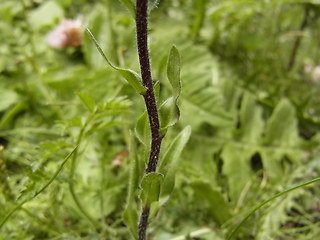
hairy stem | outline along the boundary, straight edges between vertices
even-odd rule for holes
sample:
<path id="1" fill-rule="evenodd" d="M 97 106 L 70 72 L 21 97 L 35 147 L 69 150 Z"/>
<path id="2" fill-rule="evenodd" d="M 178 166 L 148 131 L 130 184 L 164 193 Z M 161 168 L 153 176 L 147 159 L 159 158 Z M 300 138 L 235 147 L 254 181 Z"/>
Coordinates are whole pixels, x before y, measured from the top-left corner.
<path id="1" fill-rule="evenodd" d="M 143 96 L 145 101 L 146 107 L 148 114 L 151 131 L 152 140 L 149 160 L 147 168 L 146 173 L 154 172 L 157 166 L 161 143 L 163 138 L 159 133 L 159 123 L 158 112 L 156 104 L 155 96 L 154 96 L 152 80 L 150 66 L 148 47 L 148 0 L 136 0 L 136 18 L 137 38 L 138 50 L 140 65 L 142 80 L 143 84 L 146 89 L 146 92 Z M 139 240 L 146 240 L 146 232 L 148 224 L 149 211 L 150 211 L 149 207 L 145 206 L 142 211 L 139 224 L 139 231 L 138 229 Z"/>
<path id="2" fill-rule="evenodd" d="M 296 39 L 293 46 L 289 62 L 287 68 L 288 71 L 290 71 L 293 67 L 295 63 L 296 56 L 300 45 L 301 43 L 301 37 L 303 37 L 299 35 Z M 303 31 L 306 27 L 308 23 L 309 12 L 309 8 L 307 6 L 305 9 L 304 16 L 302 22 L 300 26 L 300 32 L 304 32 Z"/>

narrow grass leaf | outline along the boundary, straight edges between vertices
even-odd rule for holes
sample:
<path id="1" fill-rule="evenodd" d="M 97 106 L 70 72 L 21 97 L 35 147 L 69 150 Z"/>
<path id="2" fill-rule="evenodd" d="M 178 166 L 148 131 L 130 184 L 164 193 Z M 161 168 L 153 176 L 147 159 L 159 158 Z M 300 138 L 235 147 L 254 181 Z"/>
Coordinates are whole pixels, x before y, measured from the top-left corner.
<path id="1" fill-rule="evenodd" d="M 249 212 L 241 221 L 237 226 L 230 231 L 230 235 L 228 236 L 227 240 L 230 240 L 235 237 L 237 233 L 243 224 L 258 210 L 268 203 L 281 196 L 290 192 L 306 186 L 316 182 L 320 181 L 320 178 L 315 178 L 317 179 L 314 179 L 296 186 L 281 192 L 275 195 L 263 202 L 252 208 Z"/>

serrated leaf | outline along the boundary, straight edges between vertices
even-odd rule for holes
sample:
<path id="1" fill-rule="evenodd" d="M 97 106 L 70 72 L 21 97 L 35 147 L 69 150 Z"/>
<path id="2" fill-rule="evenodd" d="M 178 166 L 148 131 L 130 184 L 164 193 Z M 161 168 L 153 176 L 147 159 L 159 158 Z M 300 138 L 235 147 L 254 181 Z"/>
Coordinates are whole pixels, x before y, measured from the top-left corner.
<path id="1" fill-rule="evenodd" d="M 75 151 L 76 150 L 78 146 L 76 146 L 66 157 L 59 166 L 55 172 L 45 185 L 40 188 L 38 187 L 36 183 L 33 182 L 28 184 L 28 185 L 24 191 L 22 191 L 20 197 L 19 195 L 19 199 L 21 199 L 20 203 L 18 204 L 8 212 L 0 222 L 0 229 L 1 229 L 8 219 L 18 210 L 27 202 L 35 198 L 36 197 L 46 189 L 55 179 L 61 171 L 68 160 Z"/>
<path id="2" fill-rule="evenodd" d="M 81 100 L 90 112 L 94 112 L 95 108 L 95 101 L 86 93 L 84 92 L 81 92 L 77 93 L 77 94 Z"/>
<path id="3" fill-rule="evenodd" d="M 119 72 L 127 81 L 139 94 L 144 95 L 146 91 L 146 90 L 142 84 L 141 78 L 140 77 L 137 73 L 130 69 L 126 69 L 115 66 L 106 56 L 99 44 L 92 34 L 88 28 L 86 29 L 91 38 L 94 42 L 98 50 L 109 66 L 113 68 Z"/>
<path id="4" fill-rule="evenodd" d="M 163 175 L 159 173 L 155 172 L 153 172 L 146 174 L 143 178 L 141 184 L 142 191 L 140 195 L 140 198 L 144 207 L 150 207 L 151 203 L 158 201 L 160 193 L 161 188 L 161 183 L 163 179 Z"/>
<path id="5" fill-rule="evenodd" d="M 65 158 L 59 166 L 55 172 L 47 182 L 46 184 L 41 187 L 39 185 L 43 183 L 39 180 L 46 180 L 46 174 L 42 172 L 38 171 L 37 171 L 29 176 L 30 179 L 37 180 L 37 182 L 34 181 L 29 183 L 23 191 L 22 189 L 19 199 L 22 198 L 28 201 L 36 197 L 37 196 L 47 188 L 55 179 L 63 168 L 66 163 L 77 148 L 79 146 L 76 146 Z"/>
<path id="6" fill-rule="evenodd" d="M 191 127 L 187 126 L 180 132 L 172 142 L 163 157 L 160 161 L 158 168 L 158 172 L 164 175 L 164 180 L 162 185 L 161 194 L 161 204 L 167 201 L 173 191 L 175 183 L 175 179 L 176 171 L 178 167 L 181 153 L 189 139 L 191 134 Z"/>
<path id="7" fill-rule="evenodd" d="M 179 97 L 181 93 L 180 69 L 180 57 L 178 49 L 173 45 L 170 51 L 168 60 L 167 65 L 167 76 L 170 83 L 172 87 L 173 92 L 173 96 L 168 98 L 159 108 L 160 128 L 160 134 L 163 135 L 168 127 L 175 125 L 178 121 L 180 116 L 180 112 L 177 103 Z"/>

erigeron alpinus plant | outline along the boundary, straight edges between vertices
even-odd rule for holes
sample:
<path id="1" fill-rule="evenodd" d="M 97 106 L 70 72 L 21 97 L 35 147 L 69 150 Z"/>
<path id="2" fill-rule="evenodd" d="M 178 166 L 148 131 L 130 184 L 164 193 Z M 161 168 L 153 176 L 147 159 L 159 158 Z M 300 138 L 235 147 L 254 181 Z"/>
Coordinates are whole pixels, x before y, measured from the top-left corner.
<path id="1" fill-rule="evenodd" d="M 168 199 L 174 187 L 175 172 L 177 167 L 179 156 L 190 136 L 191 132 L 191 128 L 187 126 L 172 142 L 158 165 L 161 144 L 169 127 L 176 124 L 180 115 L 177 103 L 181 91 L 180 72 L 180 56 L 177 48 L 173 45 L 169 53 L 167 64 L 167 77 L 172 87 L 172 95 L 161 103 L 157 97 L 161 88 L 158 82 L 154 83 L 152 80 L 148 48 L 148 15 L 153 7 L 159 2 L 154 1 L 152 6 L 148 6 L 149 0 L 136 0 L 136 6 L 126 4 L 131 10 L 135 9 L 137 38 L 139 60 L 140 64 L 141 76 L 137 73 L 130 69 L 121 68 L 113 64 L 107 57 L 88 28 L 87 31 L 93 40 L 101 54 L 109 66 L 113 68 L 120 73 L 135 90 L 139 94 L 145 99 L 146 110 L 139 119 L 135 131 L 137 137 L 145 147 L 145 152 L 149 153 L 149 157 L 146 161 L 136 156 L 134 148 L 134 140 L 131 141 L 131 152 L 130 150 L 132 164 L 127 204 L 124 214 L 124 220 L 135 239 L 145 240 L 147 235 L 147 230 L 150 214 L 155 215 L 160 206 L 164 204 Z M 134 208 L 134 198 L 139 187 L 141 190 L 139 196 L 142 208 L 138 225 L 138 220 L 137 209 Z"/>

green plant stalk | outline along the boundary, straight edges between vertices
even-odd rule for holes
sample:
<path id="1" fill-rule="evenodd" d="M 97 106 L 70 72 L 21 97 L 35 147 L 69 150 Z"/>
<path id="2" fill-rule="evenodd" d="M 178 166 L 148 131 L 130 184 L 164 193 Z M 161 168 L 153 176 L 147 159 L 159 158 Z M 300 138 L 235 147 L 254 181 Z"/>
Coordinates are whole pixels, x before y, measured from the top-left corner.
<path id="1" fill-rule="evenodd" d="M 275 195 L 261 203 L 256 206 L 251 210 L 249 212 L 242 220 L 231 232 L 227 239 L 227 240 L 231 240 L 236 234 L 241 227 L 249 218 L 251 216 L 258 210 L 268 203 L 277 198 L 283 195 L 300 188 L 316 182 L 320 181 L 320 177 L 315 179 L 314 179 L 296 186 L 281 192 Z"/>
<path id="2" fill-rule="evenodd" d="M 21 207 L 21 210 L 25 212 L 28 215 L 33 218 L 37 221 L 39 222 L 39 224 L 46 226 L 46 230 L 58 236 L 62 235 L 61 234 L 61 232 L 54 229 L 53 228 L 54 224 L 53 226 L 50 222 L 46 222 L 39 217 L 35 214 L 34 214 L 25 208 L 23 207 Z"/>
<path id="3" fill-rule="evenodd" d="M 289 64 L 288 62 L 287 70 L 290 71 L 293 67 L 295 63 L 296 56 L 300 45 L 301 44 L 301 40 L 302 36 L 297 36 L 297 37 L 294 43 L 290 57 Z M 305 6 L 305 10 L 304 15 L 300 28 L 300 32 L 303 32 L 305 28 L 306 28 L 308 24 L 308 20 L 310 11 L 308 7 L 309 6 Z"/>
<path id="4" fill-rule="evenodd" d="M 101 229 L 101 227 L 99 223 L 88 213 L 82 205 L 78 197 L 75 192 L 74 183 L 74 175 L 76 168 L 76 163 L 78 155 L 78 150 L 76 150 L 71 161 L 71 167 L 69 177 L 69 188 L 72 198 L 80 212 L 87 218 L 90 223 L 94 226 L 96 230 Z M 92 114 L 91 116 L 89 116 L 84 125 L 81 129 L 76 142 L 76 143 L 78 147 L 81 143 L 84 133 L 85 130 L 91 120 L 93 116 Z"/>
<path id="5" fill-rule="evenodd" d="M 67 156 L 60 165 L 59 167 L 54 174 L 45 185 L 30 198 L 28 198 L 21 202 L 16 206 L 4 217 L 0 223 L 0 230 L 2 227 L 11 216 L 27 202 L 35 198 L 47 188 L 55 179 L 63 168 L 66 163 L 73 153 L 75 153 L 76 149 L 78 148 L 78 144 Z"/>

